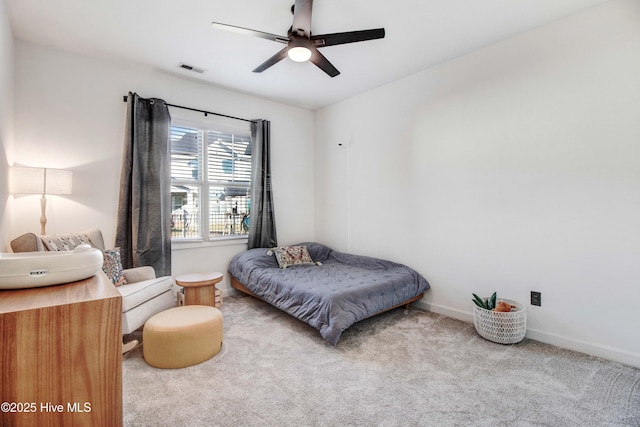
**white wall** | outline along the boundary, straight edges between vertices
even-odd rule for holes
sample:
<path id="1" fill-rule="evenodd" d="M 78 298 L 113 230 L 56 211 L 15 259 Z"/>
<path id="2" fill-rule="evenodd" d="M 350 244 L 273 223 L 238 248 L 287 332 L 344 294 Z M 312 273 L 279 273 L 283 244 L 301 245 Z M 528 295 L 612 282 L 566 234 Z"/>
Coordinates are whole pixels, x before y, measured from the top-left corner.
<path id="1" fill-rule="evenodd" d="M 5 246 L 11 238 L 5 231 L 11 223 L 10 206 L 8 184 L 8 169 L 13 130 L 13 39 L 8 16 L 4 0 L 0 0 L 0 248 Z"/>
<path id="2" fill-rule="evenodd" d="M 131 64 L 111 62 L 65 52 L 17 40 L 15 46 L 15 164 L 71 169 L 74 173 L 74 191 L 70 197 L 54 196 L 49 198 L 47 233 L 73 232 L 93 227 L 102 229 L 107 245 L 113 245 L 114 240 L 126 107 L 122 97 L 132 90 L 144 97 L 159 97 L 170 103 L 246 118 L 263 118 L 271 121 L 272 161 L 277 226 L 279 242 L 287 243 L 314 238 L 313 161 L 313 113 L 308 111 L 217 88 Z M 230 256 L 246 248 L 243 243 L 234 245 L 199 245 L 199 249 L 174 244 L 172 272 L 176 275 L 190 271 L 212 270 L 226 272 Z M 14 237 L 26 232 L 39 232 L 39 196 L 22 196 L 15 199 L 15 223 L 9 233 Z"/>
<path id="3" fill-rule="evenodd" d="M 316 112 L 316 233 L 319 239 L 336 248 L 397 260 L 418 269 L 432 285 L 421 306 L 471 322 L 471 292 L 486 296 L 492 292 L 527 304 L 529 337 L 640 366 L 640 285 L 640 114 L 640 1 L 616 0 L 433 68 Z M 542 292 L 542 307 L 529 306 L 531 290 Z"/>

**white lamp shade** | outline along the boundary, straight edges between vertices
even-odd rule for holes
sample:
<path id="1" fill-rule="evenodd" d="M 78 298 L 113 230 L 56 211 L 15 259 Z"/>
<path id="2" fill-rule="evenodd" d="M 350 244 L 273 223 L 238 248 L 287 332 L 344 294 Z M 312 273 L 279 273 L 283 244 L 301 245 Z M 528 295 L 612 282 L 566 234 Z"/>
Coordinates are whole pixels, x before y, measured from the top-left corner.
<path id="1" fill-rule="evenodd" d="M 38 168 L 22 167 L 12 167 L 10 170 L 10 191 L 14 194 L 42 194 L 67 195 L 72 193 L 72 172 L 65 170 Z"/>
<path id="2" fill-rule="evenodd" d="M 45 178 L 45 194 L 62 195 L 68 195 L 72 193 L 72 172 L 67 170 L 47 169 L 45 171 L 46 180 Z"/>
<path id="3" fill-rule="evenodd" d="M 10 191 L 14 194 L 44 194 L 45 176 L 45 168 L 16 167 L 12 167 L 10 170 Z"/>

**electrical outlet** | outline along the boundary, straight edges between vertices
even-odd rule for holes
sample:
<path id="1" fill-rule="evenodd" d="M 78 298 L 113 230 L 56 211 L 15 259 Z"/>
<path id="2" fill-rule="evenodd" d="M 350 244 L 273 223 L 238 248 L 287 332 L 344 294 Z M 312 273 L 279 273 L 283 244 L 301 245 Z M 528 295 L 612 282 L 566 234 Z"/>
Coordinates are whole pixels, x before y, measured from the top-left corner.
<path id="1" fill-rule="evenodd" d="M 531 291 L 531 305 L 540 306 L 541 306 L 541 292 L 539 292 Z"/>

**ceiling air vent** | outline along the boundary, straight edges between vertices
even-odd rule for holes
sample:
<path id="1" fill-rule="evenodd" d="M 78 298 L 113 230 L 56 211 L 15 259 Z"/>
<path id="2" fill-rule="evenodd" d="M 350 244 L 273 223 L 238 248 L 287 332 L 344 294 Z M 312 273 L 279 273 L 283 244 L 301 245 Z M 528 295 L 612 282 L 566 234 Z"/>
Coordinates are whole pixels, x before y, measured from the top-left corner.
<path id="1" fill-rule="evenodd" d="M 183 63 L 178 64 L 178 68 L 194 72 L 201 74 L 203 74 L 206 70 L 203 69 L 198 67 Z"/>

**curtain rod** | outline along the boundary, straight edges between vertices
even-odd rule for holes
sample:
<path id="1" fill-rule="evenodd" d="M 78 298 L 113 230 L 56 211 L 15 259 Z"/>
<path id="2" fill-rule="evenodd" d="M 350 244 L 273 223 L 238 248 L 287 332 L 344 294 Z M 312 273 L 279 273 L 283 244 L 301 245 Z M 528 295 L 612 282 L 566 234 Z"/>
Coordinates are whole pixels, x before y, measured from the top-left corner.
<path id="1" fill-rule="evenodd" d="M 222 114 L 198 109 L 178 105 L 170 104 L 166 102 L 165 103 L 166 106 L 188 110 L 202 113 L 206 116 L 210 114 L 222 117 L 243 121 L 254 123 L 257 121 L 253 120 L 236 117 Z M 126 103 L 128 99 L 127 95 L 123 96 L 123 101 Z M 141 99 L 146 99 L 145 97 Z"/>

